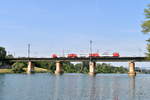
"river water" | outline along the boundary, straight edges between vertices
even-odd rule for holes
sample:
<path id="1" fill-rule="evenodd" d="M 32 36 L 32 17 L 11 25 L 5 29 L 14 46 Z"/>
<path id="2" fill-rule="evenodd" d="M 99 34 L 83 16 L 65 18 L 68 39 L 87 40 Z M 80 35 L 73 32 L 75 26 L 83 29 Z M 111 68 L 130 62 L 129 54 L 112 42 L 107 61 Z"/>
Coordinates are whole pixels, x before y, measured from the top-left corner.
<path id="1" fill-rule="evenodd" d="M 148 74 L 139 74 L 135 77 L 130 77 L 129 78 L 127 74 L 98 74 L 94 77 L 86 74 L 64 74 L 60 76 L 59 75 L 55 75 L 48 73 L 43 73 L 39 74 L 33 74 L 29 75 L 25 74 L 1 74 L 0 77 L 0 100 L 150 100 L 150 75 Z"/>

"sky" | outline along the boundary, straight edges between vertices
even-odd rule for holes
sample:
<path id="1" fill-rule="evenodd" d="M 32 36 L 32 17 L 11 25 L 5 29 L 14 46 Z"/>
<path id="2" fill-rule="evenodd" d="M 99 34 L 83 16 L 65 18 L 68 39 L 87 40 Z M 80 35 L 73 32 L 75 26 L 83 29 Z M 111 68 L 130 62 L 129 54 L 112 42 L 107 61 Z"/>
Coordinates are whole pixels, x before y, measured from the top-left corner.
<path id="1" fill-rule="evenodd" d="M 89 54 L 89 41 L 92 40 L 92 52 L 98 52 L 101 54 L 105 52 L 109 53 L 118 52 L 120 53 L 120 56 L 145 56 L 146 48 L 146 41 L 150 36 L 149 34 L 145 35 L 141 32 L 141 24 L 146 20 L 144 14 L 144 10 L 150 2 L 147 0 L 1 0 L 0 3 L 0 45 L 6 48 L 8 54 L 12 54 L 16 57 L 23 57 L 27 56 L 27 48 L 28 44 L 31 44 L 31 57 L 50 57 L 51 54 L 55 53 L 61 56 L 64 52 L 65 54 L 70 53 L 85 54 Z"/>

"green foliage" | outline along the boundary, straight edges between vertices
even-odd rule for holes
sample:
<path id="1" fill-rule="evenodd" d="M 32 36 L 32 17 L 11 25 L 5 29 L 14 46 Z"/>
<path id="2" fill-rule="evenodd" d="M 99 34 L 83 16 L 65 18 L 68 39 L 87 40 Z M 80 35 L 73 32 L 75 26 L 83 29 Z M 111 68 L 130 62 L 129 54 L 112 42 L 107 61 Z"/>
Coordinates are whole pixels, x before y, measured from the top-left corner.
<path id="1" fill-rule="evenodd" d="M 56 69 L 55 64 L 55 62 L 41 61 L 36 61 L 38 62 L 33 62 L 35 66 L 41 68 L 48 69 L 49 71 L 54 73 L 55 69 Z"/>
<path id="2" fill-rule="evenodd" d="M 57 64 L 54 62 L 49 62 L 48 66 L 49 64 L 48 69 L 49 70 L 51 70 L 49 71 L 54 73 L 56 68 L 55 66 Z"/>
<path id="3" fill-rule="evenodd" d="M 0 47 L 0 58 L 5 58 L 6 56 L 6 51 L 4 47 Z"/>
<path id="4" fill-rule="evenodd" d="M 63 62 L 62 64 L 64 72 L 67 73 L 75 73 L 76 71 L 75 67 L 72 63 L 68 62 Z"/>
<path id="5" fill-rule="evenodd" d="M 101 63 L 103 64 L 97 64 L 96 71 L 98 73 L 126 73 L 129 71 L 125 68 L 121 67 L 116 67 L 109 64 Z"/>
<path id="6" fill-rule="evenodd" d="M 62 62 L 62 65 L 64 73 L 88 73 L 89 71 L 89 62 L 85 62 L 81 63 L 73 64 L 69 62 Z M 128 70 L 122 67 L 116 67 L 109 64 L 101 63 L 103 64 L 97 64 L 96 68 L 96 72 L 99 73 L 127 73 L 128 71 Z M 33 62 L 33 64 L 37 67 L 47 69 L 51 72 L 54 73 L 56 68 L 56 63 L 54 62 L 43 61 L 39 61 L 37 62 Z"/>
<path id="7" fill-rule="evenodd" d="M 63 69 L 63 71 L 66 73 L 88 73 L 89 71 L 89 62 L 85 62 L 81 63 L 73 64 L 69 62 L 64 62 L 62 63 Z M 101 63 L 103 64 L 97 64 L 96 68 L 96 72 L 99 73 L 126 73 L 129 71 L 125 68 L 121 67 L 116 67 L 109 64 Z M 55 62 L 50 62 L 52 63 L 48 62 L 37 62 L 35 63 L 36 67 L 39 67 L 48 69 L 52 72 L 54 72 L 56 68 Z"/>
<path id="8" fill-rule="evenodd" d="M 0 59 L 0 65 L 3 65 L 5 63 L 1 60 L 4 59 L 6 56 L 6 51 L 4 47 L 0 47 L 0 57 L 1 61 Z"/>
<path id="9" fill-rule="evenodd" d="M 145 16 L 147 20 L 143 22 L 142 27 L 142 32 L 146 34 L 150 32 L 150 5 L 148 5 L 148 8 L 144 10 L 145 14 Z"/>
<path id="10" fill-rule="evenodd" d="M 148 39 L 147 42 L 148 42 L 147 45 L 147 49 L 148 53 L 147 51 L 146 55 L 148 58 L 149 60 L 150 58 L 150 39 Z"/>
<path id="11" fill-rule="evenodd" d="M 83 65 L 80 63 L 76 64 L 74 66 L 77 72 L 77 73 L 81 73 L 83 70 Z"/>
<path id="12" fill-rule="evenodd" d="M 7 54 L 5 48 L 4 47 L 0 47 L 0 57 L 1 61 L 0 59 L 0 65 L 10 65 L 14 62 L 10 61 L 5 61 L 4 63 L 3 59 L 6 58 L 13 58 L 13 55 L 9 54 L 10 55 L 5 55 Z"/>
<path id="13" fill-rule="evenodd" d="M 89 72 L 87 62 L 83 62 L 83 65 L 82 63 L 74 64 L 73 64 L 69 62 L 64 62 L 63 64 L 63 68 L 65 73 L 88 73 Z"/>
<path id="14" fill-rule="evenodd" d="M 147 9 L 145 9 L 144 13 L 145 11 L 145 14 L 146 18 L 150 18 L 150 6 L 149 4 Z"/>
<path id="15" fill-rule="evenodd" d="M 14 58 L 12 54 L 9 54 L 8 56 L 7 54 L 5 58 Z"/>
<path id="16" fill-rule="evenodd" d="M 83 65 L 83 70 L 80 72 L 84 73 L 88 73 L 89 71 L 89 62 L 88 61 L 84 61 L 82 67 Z"/>
<path id="17" fill-rule="evenodd" d="M 149 7 L 144 10 L 146 19 L 147 20 L 143 22 L 142 27 L 142 31 L 145 35 L 146 34 L 150 32 L 150 5 L 147 6 Z M 150 39 L 148 39 L 147 42 L 148 42 L 147 45 L 147 49 L 148 53 L 147 51 L 146 55 L 148 58 L 149 60 L 150 58 Z"/>
<path id="18" fill-rule="evenodd" d="M 25 72 L 25 71 L 26 70 L 22 69 L 28 65 L 22 62 L 17 62 L 13 64 L 12 67 L 12 72 L 16 73 L 20 73 Z"/>
<path id="19" fill-rule="evenodd" d="M 11 61 L 5 61 L 4 63 L 7 65 L 11 65 L 15 62 Z M 7 54 L 5 58 L 14 58 L 12 54 L 9 54 L 8 56 Z"/>

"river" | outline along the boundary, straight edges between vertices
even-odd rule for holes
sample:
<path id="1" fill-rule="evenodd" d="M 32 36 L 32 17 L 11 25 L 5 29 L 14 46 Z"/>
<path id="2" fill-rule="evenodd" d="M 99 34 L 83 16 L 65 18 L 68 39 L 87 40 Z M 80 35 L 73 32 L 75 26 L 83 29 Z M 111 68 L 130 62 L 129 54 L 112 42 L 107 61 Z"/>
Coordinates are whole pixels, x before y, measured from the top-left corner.
<path id="1" fill-rule="evenodd" d="M 24 74 L 0 74 L 0 100 L 149 100 L 150 98 L 150 75 L 148 74 L 139 74 L 135 77 L 130 77 L 129 78 L 127 74 L 98 74 L 94 77 L 86 74 L 79 74 L 75 73 L 71 74 L 70 73 L 61 75 L 55 75 L 48 73 L 42 73 L 38 74 L 30 74 L 32 75 Z"/>

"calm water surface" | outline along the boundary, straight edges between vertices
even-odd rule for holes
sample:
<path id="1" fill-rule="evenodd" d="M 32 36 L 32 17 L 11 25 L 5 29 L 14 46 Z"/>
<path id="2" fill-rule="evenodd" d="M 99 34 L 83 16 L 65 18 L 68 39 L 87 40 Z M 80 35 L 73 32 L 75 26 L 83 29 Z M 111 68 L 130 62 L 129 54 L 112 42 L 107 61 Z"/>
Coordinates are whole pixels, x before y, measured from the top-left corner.
<path id="1" fill-rule="evenodd" d="M 1 74 L 0 77 L 0 100 L 150 100 L 150 75 L 148 74 L 138 74 L 135 78 L 131 77 L 130 76 L 129 78 L 127 74 L 98 74 L 94 77 L 84 74 L 64 74 L 60 76 L 53 75 L 48 73 L 44 74 L 34 74 L 30 75 L 24 74 Z"/>

